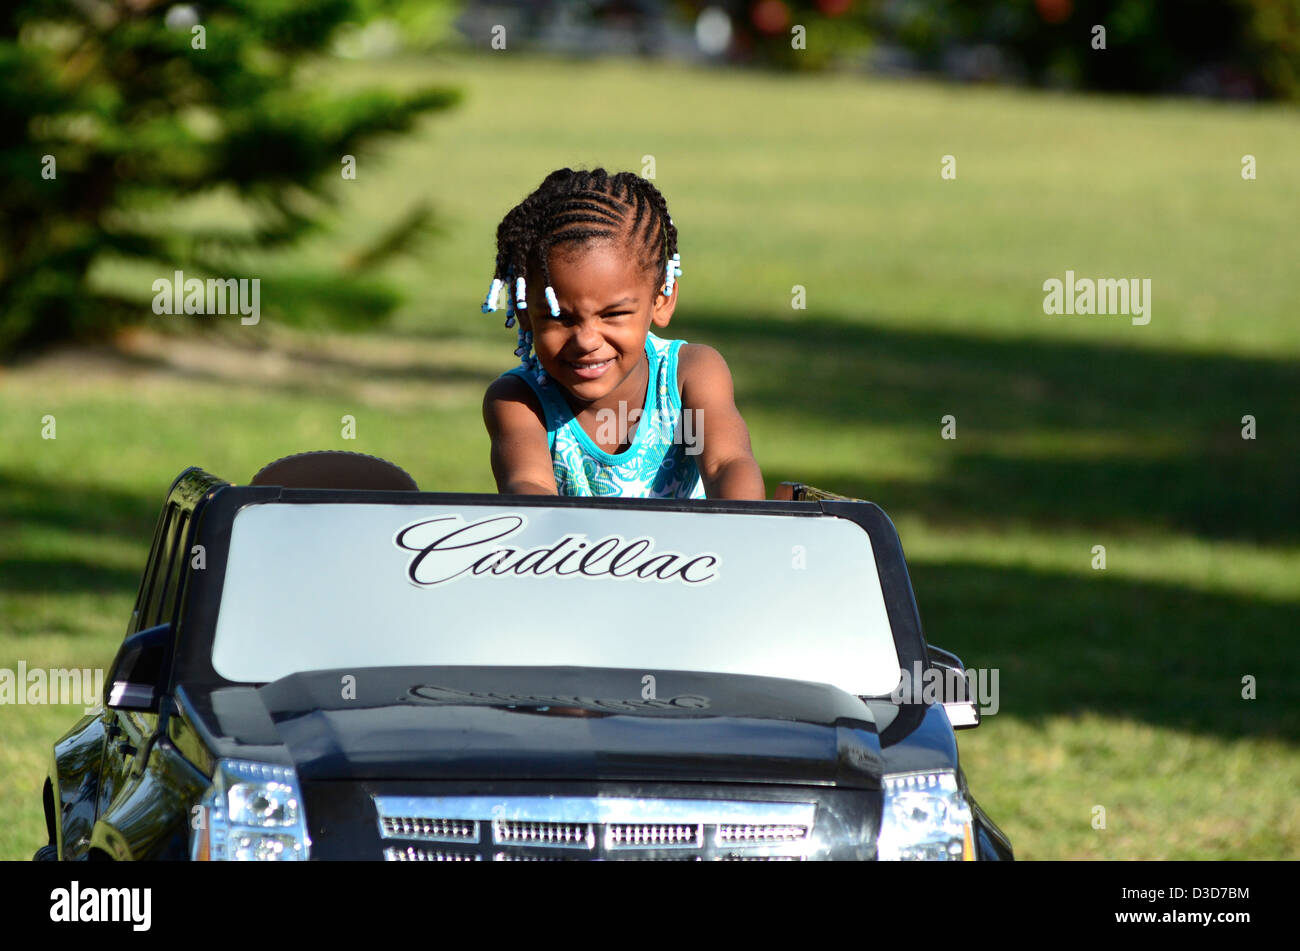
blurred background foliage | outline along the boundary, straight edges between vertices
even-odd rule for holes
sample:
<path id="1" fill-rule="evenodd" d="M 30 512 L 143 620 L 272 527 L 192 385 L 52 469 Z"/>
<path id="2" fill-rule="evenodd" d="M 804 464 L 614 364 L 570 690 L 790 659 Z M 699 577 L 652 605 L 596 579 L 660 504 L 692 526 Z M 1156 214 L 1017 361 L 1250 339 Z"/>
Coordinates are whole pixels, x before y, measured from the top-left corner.
<path id="1" fill-rule="evenodd" d="M 585 56 L 602 51 L 709 58 L 728 63 L 803 70 L 850 68 L 876 72 L 932 74 L 961 80 L 1010 82 L 1084 90 L 1144 93 L 1179 93 L 1232 98 L 1300 98 L 1300 0 L 868 0 L 469 0 L 459 21 L 471 43 L 488 45 L 487 24 L 517 25 L 524 46 Z M 1105 50 L 1093 45 L 1093 27 L 1105 27 Z M 792 46 L 792 32 L 800 27 L 807 38 L 804 49 Z"/>
<path id="2" fill-rule="evenodd" d="M 339 27 L 385 5 L 338 0 L 225 0 L 198 8 L 140 0 L 130 2 L 33 0 L 6 5 L 0 16 L 0 252 L 0 355 L 67 338 L 99 336 L 151 316 L 149 279 L 118 289 L 91 280 L 96 269 L 119 268 L 154 276 L 220 277 L 246 272 L 252 254 L 292 244 L 320 228 L 334 195 L 328 185 L 342 176 L 343 155 L 365 156 L 382 135 L 408 130 L 419 115 L 451 107 L 458 97 L 452 88 L 429 87 L 399 94 L 383 88 L 342 93 L 299 81 L 300 66 L 311 56 L 328 50 Z M 369 269 L 379 258 L 363 247 L 334 269 L 308 274 L 256 273 L 273 293 L 264 296 L 279 319 L 358 325 L 383 316 L 398 302 L 397 294 Z M 374 247 L 397 253 L 430 222 L 427 205 L 396 213 L 391 229 L 372 238 Z M 239 203 L 214 222 L 186 215 L 184 201 L 225 192 Z"/>
<path id="3" fill-rule="evenodd" d="M 882 35 L 890 36 L 924 69 L 959 73 L 963 78 L 990 80 L 1022 79 L 1038 85 L 1112 92 L 1155 93 L 1179 92 L 1238 98 L 1297 98 L 1300 94 L 1300 5 L 1296 0 L 1037 0 L 902 0 L 872 6 L 871 25 Z M 1093 31 L 1097 25 L 1105 28 L 1105 49 L 1094 48 Z"/>

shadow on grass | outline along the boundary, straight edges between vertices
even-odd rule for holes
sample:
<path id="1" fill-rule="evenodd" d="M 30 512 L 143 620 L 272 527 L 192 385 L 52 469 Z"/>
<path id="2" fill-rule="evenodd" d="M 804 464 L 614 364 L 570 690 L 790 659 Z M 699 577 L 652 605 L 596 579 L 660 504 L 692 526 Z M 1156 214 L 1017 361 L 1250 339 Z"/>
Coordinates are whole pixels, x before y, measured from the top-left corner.
<path id="1" fill-rule="evenodd" d="M 124 368 L 163 374 L 179 380 L 228 384 L 233 380 L 287 395 L 318 397 L 347 393 L 350 385 L 369 382 L 428 384 L 481 384 L 485 375 L 480 371 L 431 359 L 410 359 L 395 363 L 371 362 L 361 357 L 315 351 L 308 346 L 256 348 L 232 344 L 227 336 L 210 332 L 177 339 L 181 344 L 210 344 L 211 365 L 179 364 L 156 354 L 131 352 L 108 347 L 101 348 L 101 354 Z M 269 354 L 279 358 L 277 370 L 260 369 L 259 360 Z"/>
<path id="2" fill-rule="evenodd" d="M 167 488 L 165 484 L 153 492 L 136 494 L 85 483 L 36 481 L 0 471 L 0 526 L 21 526 L 25 534 L 38 536 L 45 531 L 107 537 L 139 552 L 138 567 L 105 564 L 89 553 L 80 555 L 74 551 L 61 554 L 16 550 L 14 545 L 5 545 L 5 555 L 0 564 L 0 591 L 15 593 L 41 593 L 136 592 Z"/>
<path id="3" fill-rule="evenodd" d="M 955 652 L 968 668 L 999 668 L 999 712 L 1030 719 L 1089 712 L 1226 737 L 1267 736 L 1294 744 L 1300 739 L 1300 654 L 1293 648 L 1300 612 L 1296 604 L 1196 592 L 1180 586 L 1114 580 L 1101 571 L 1093 578 L 957 562 L 911 564 L 911 574 L 928 642 Z M 1242 699 L 1243 676 L 1255 677 L 1257 700 Z"/>
<path id="4" fill-rule="evenodd" d="M 828 473 L 814 455 L 808 471 L 764 473 L 770 485 L 788 478 L 877 502 L 889 512 L 914 511 L 933 521 L 1027 521 L 1050 527 L 1121 528 L 1181 532 L 1204 537 L 1289 545 L 1300 539 L 1300 363 L 1255 358 L 1191 354 L 1084 342 L 988 339 L 941 333 L 912 333 L 809 316 L 755 320 L 708 312 L 691 314 L 680 330 L 688 340 L 716 345 L 734 370 L 740 412 L 782 417 L 814 434 L 833 428 L 876 427 L 916 434 L 949 458 L 938 477 L 924 481 L 874 481 Z M 957 439 L 941 440 L 941 418 L 956 417 Z M 1242 416 L 1256 417 L 1257 439 L 1242 439 Z M 1116 325 L 1116 338 L 1143 329 Z"/>
<path id="5" fill-rule="evenodd" d="M 492 375 L 478 368 L 460 365 L 435 352 L 413 355 L 409 347 L 404 353 L 405 359 L 367 358 L 364 353 L 327 352 L 305 342 L 251 346 L 232 331 L 196 330 L 186 333 L 175 331 L 151 334 L 152 352 L 110 342 L 63 345 L 39 352 L 20 354 L 0 363 L 0 370 L 8 366 L 21 370 L 34 362 L 64 356 L 94 364 L 96 372 L 112 371 L 126 376 L 158 376 L 178 381 L 260 388 L 268 394 L 314 398 L 353 397 L 354 386 L 367 384 L 487 387 Z M 431 338 L 391 334 L 387 337 L 429 343 Z M 509 369 L 509 348 L 500 369 Z M 465 339 L 446 336 L 448 341 Z"/>

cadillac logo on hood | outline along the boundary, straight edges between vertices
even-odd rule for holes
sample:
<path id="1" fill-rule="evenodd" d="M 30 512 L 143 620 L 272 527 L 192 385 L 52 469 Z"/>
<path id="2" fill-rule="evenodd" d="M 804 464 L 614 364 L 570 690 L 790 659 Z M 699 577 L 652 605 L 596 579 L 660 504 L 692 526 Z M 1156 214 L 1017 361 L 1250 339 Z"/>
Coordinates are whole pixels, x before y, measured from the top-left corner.
<path id="1" fill-rule="evenodd" d="M 417 685 L 408 690 L 409 699 L 433 705 L 473 705 L 521 707 L 574 707 L 606 713 L 629 712 L 690 712 L 709 709 L 710 699 L 697 695 L 682 695 L 670 698 L 650 699 L 607 699 L 578 696 L 563 696 L 504 694 L 470 691 L 435 685 Z"/>
<path id="2" fill-rule="evenodd" d="M 393 539 L 396 546 L 415 553 L 408 566 L 408 579 L 418 586 L 432 586 L 470 576 L 532 575 L 599 579 L 679 581 L 687 585 L 705 584 L 717 578 L 721 557 L 712 551 L 689 555 L 671 551 L 654 553 L 654 539 L 644 536 L 628 540 L 619 535 L 608 535 L 593 543 L 583 534 L 567 534 L 556 542 L 527 549 L 494 544 L 519 532 L 528 523 L 524 515 L 513 513 L 465 522 L 460 516 L 450 515 L 414 522 L 398 530 Z"/>

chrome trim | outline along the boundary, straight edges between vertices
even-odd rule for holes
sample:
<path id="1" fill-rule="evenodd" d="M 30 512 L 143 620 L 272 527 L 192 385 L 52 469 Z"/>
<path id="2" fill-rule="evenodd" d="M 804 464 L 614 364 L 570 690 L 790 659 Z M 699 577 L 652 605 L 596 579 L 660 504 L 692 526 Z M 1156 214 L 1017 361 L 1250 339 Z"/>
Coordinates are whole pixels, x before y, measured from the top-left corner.
<path id="1" fill-rule="evenodd" d="M 636 859 L 655 860 L 803 860 L 814 850 L 813 827 L 817 809 L 815 802 L 552 796 L 376 796 L 372 797 L 378 814 L 381 841 L 410 840 L 412 845 L 387 847 L 383 856 L 390 861 Z"/>
<path id="2" fill-rule="evenodd" d="M 951 725 L 955 729 L 980 726 L 980 715 L 975 704 L 971 702 L 946 702 L 941 705 L 947 715 Z"/>
<path id="3" fill-rule="evenodd" d="M 508 796 L 504 797 L 463 796 L 443 797 L 374 796 L 374 801 L 380 816 L 470 820 L 506 820 L 563 823 L 687 824 L 796 825 L 811 829 L 816 809 L 814 802 L 774 802 L 718 800 Z"/>

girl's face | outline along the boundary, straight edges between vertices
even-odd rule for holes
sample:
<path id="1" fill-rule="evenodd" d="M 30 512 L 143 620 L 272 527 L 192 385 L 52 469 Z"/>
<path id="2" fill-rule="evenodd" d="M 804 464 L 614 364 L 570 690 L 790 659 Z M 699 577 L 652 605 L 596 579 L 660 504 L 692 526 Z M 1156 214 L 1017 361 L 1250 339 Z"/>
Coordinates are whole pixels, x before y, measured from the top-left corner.
<path id="1" fill-rule="evenodd" d="M 546 372 L 580 402 L 590 403 L 611 398 L 636 405 L 645 392 L 631 393 L 635 385 L 629 383 L 643 359 L 645 343 L 650 326 L 667 327 L 675 306 L 680 278 L 670 299 L 661 295 L 662 279 L 656 284 L 619 242 L 606 240 L 575 249 L 561 245 L 552 249 L 549 264 L 551 279 L 561 316 L 552 318 L 539 271 L 530 270 L 527 280 L 527 309 L 519 313 L 521 325 L 532 332 L 535 353 Z"/>

